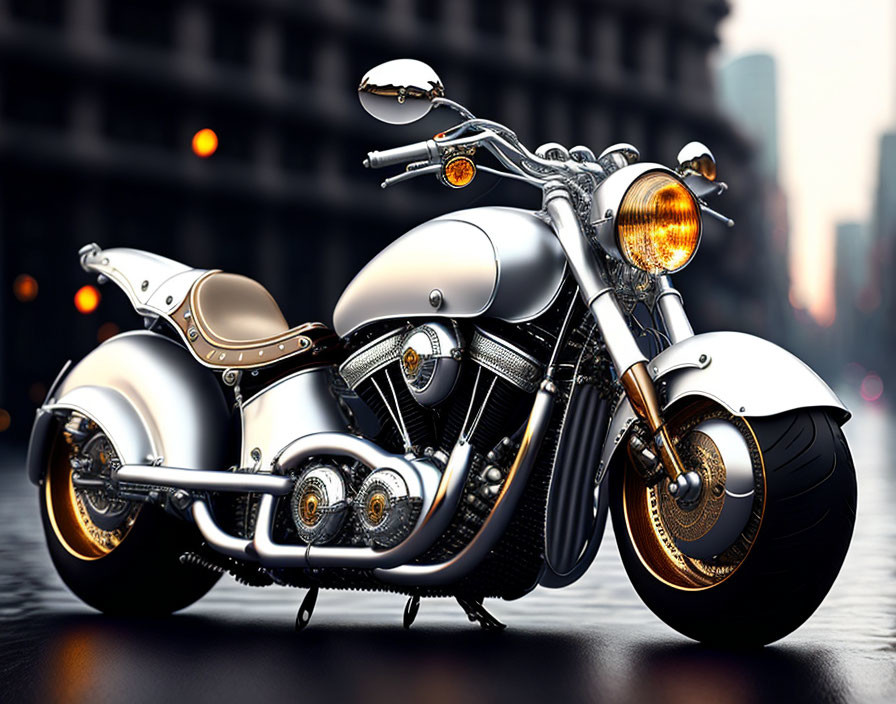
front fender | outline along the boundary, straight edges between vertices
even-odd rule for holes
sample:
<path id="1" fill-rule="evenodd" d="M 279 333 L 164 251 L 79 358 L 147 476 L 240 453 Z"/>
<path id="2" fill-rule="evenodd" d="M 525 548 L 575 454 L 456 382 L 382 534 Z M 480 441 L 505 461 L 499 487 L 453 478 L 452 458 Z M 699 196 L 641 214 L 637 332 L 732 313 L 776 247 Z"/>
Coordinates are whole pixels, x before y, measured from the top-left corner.
<path id="1" fill-rule="evenodd" d="M 649 372 L 661 393 L 665 409 L 689 396 L 699 396 L 713 400 L 735 415 L 757 417 L 774 415 L 795 409 L 818 407 L 830 409 L 839 424 L 845 423 L 851 414 L 838 397 L 815 372 L 799 359 L 785 350 L 761 338 L 737 332 L 711 332 L 690 337 L 666 349 L 648 363 Z M 623 446 L 628 430 L 637 418 L 626 397 L 622 396 L 613 415 L 603 448 L 599 471 L 601 478 L 611 464 L 618 449 Z"/>
<path id="2" fill-rule="evenodd" d="M 102 344 L 71 369 L 38 412 L 29 448 L 28 475 L 32 482 L 39 483 L 46 466 L 44 462 L 56 428 L 52 420 L 58 411 L 73 410 L 92 418 L 107 435 L 124 464 L 150 464 L 154 461 L 176 467 L 192 469 L 214 469 L 227 467 L 229 412 L 221 389 L 211 372 L 197 364 L 182 346 L 168 338 L 148 331 L 135 331 L 116 336 Z"/>

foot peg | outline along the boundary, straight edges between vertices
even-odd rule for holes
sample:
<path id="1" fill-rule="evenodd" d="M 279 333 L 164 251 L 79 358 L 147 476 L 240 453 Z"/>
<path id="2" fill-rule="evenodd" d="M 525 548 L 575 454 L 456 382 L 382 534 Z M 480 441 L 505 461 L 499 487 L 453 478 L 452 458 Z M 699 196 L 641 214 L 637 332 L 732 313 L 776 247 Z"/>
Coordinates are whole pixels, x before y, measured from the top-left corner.
<path id="1" fill-rule="evenodd" d="M 492 631 L 496 631 L 505 629 L 506 625 L 499 621 L 484 608 L 480 599 L 478 601 L 457 596 L 456 599 L 458 603 L 464 611 L 471 622 L 478 622 L 482 629 Z"/>
<path id="2" fill-rule="evenodd" d="M 309 590 L 302 602 L 296 617 L 295 628 L 297 632 L 303 630 L 308 624 L 316 604 L 319 588 L 315 586 Z"/>
<path id="3" fill-rule="evenodd" d="M 405 606 L 403 617 L 403 625 L 406 630 L 409 629 L 414 622 L 418 613 L 420 604 L 420 596 L 414 595 L 409 598 Z"/>

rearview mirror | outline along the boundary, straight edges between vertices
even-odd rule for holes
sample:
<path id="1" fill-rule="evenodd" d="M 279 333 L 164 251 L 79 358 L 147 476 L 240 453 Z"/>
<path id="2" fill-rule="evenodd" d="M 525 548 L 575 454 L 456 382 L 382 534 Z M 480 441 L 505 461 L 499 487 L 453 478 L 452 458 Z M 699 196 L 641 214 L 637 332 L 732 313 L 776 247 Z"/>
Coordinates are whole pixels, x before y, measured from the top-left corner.
<path id="1" fill-rule="evenodd" d="M 376 119 L 391 124 L 406 124 L 419 120 L 431 111 L 433 98 L 444 97 L 444 89 L 438 76 L 432 68 L 421 61 L 410 59 L 398 59 L 381 64 L 373 68 L 364 76 L 358 89 L 359 98 L 363 108 Z"/>

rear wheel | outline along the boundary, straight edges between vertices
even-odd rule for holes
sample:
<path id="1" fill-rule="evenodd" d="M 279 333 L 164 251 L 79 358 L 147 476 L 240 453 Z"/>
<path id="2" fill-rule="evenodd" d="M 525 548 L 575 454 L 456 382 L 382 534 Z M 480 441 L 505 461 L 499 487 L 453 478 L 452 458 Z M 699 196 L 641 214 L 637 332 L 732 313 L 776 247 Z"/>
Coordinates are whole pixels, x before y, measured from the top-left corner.
<path id="1" fill-rule="evenodd" d="M 765 418 L 740 418 L 713 404 L 701 402 L 689 405 L 668 419 L 686 465 L 700 473 L 704 490 L 697 506 L 685 512 L 669 495 L 664 482 L 650 489 L 627 459 L 611 474 L 611 511 L 623 564 L 641 598 L 656 615 L 680 632 L 699 641 L 735 646 L 761 645 L 777 640 L 799 627 L 817 608 L 835 580 L 846 554 L 853 531 L 856 506 L 855 470 L 842 431 L 827 412 L 819 409 L 800 410 Z"/>
<path id="2" fill-rule="evenodd" d="M 121 464 L 112 444 L 95 423 L 74 413 L 57 431 L 40 493 L 41 517 L 50 555 L 62 581 L 84 602 L 103 612 L 126 615 L 162 615 L 184 608 L 202 597 L 218 581 L 219 575 L 180 562 L 179 557 L 185 552 L 198 549 L 200 541 L 192 526 L 167 514 L 158 507 L 125 500 L 109 494 L 104 488 L 75 485 L 72 476 L 76 474 L 94 479 L 106 477 Z"/>

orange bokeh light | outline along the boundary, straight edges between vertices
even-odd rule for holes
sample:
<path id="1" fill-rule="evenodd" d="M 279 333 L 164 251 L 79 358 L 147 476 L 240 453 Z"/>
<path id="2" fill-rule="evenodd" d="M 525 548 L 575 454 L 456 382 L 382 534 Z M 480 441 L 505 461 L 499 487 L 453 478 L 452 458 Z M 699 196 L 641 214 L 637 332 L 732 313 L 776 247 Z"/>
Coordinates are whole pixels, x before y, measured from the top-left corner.
<path id="1" fill-rule="evenodd" d="M 196 132 L 192 140 L 192 148 L 194 153 L 201 158 L 206 158 L 210 156 L 217 150 L 218 144 L 218 138 L 215 132 L 207 127 Z"/>
<path id="2" fill-rule="evenodd" d="M 0 432 L 4 432 L 10 427 L 11 423 L 11 417 L 8 411 L 4 409 L 0 408 Z"/>
<path id="3" fill-rule="evenodd" d="M 13 281 L 13 291 L 16 298 L 22 302 L 29 302 L 34 300 L 38 293 L 38 284 L 35 278 L 28 274 L 21 274 Z"/>
<path id="4" fill-rule="evenodd" d="M 85 285 L 78 290 L 74 297 L 74 304 L 77 310 L 83 314 L 90 314 L 96 310 L 101 300 L 101 296 L 98 290 L 93 285 Z"/>

